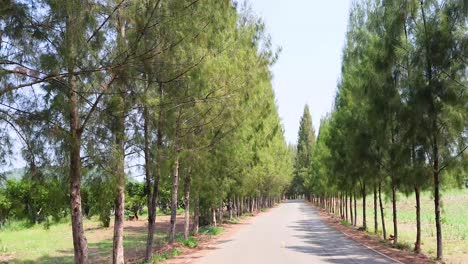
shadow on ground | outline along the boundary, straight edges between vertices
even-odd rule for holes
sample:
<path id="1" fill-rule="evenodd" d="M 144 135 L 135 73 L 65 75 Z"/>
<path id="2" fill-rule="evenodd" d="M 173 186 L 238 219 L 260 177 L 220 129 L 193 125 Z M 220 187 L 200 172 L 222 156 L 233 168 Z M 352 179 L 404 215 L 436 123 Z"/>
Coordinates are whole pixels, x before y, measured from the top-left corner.
<path id="1" fill-rule="evenodd" d="M 294 246 L 287 246 L 288 249 L 303 253 L 321 257 L 323 261 L 330 263 L 345 264 L 355 263 L 366 264 L 378 264 L 395 263 L 388 259 L 363 246 L 348 238 L 343 234 L 325 224 L 319 217 L 318 211 L 305 204 L 301 204 L 300 207 L 300 212 L 307 216 L 305 220 L 296 221 L 292 225 L 288 226 L 295 235 L 303 241 L 306 245 Z M 287 202 L 292 203 L 302 203 L 304 201 L 295 200 Z"/>

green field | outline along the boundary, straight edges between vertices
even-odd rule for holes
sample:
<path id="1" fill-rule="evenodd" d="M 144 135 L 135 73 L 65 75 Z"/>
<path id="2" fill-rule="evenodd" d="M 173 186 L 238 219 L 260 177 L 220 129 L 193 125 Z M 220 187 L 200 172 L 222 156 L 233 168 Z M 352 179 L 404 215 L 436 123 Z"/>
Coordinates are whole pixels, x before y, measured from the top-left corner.
<path id="1" fill-rule="evenodd" d="M 61 263 L 73 263 L 73 249 L 71 229 L 71 225 L 68 219 L 64 219 L 61 223 L 54 224 L 47 229 L 42 225 L 29 226 L 24 222 L 12 222 L 8 225 L 0 229 L 0 263 Z M 89 257 L 92 263 L 111 263 L 113 227 L 103 228 L 97 218 L 84 219 L 84 225 L 89 248 Z M 143 256 L 146 244 L 147 229 L 146 225 L 147 221 L 147 217 L 145 214 L 140 217 L 139 221 L 127 221 L 125 227 L 124 242 L 125 254 L 127 258 L 133 258 Z M 169 216 L 165 216 L 158 209 L 157 228 L 154 247 L 156 248 L 167 242 L 167 233 L 165 229 L 169 221 Z M 215 236 L 223 231 L 223 227 L 200 227 L 199 231 L 201 235 Z M 182 235 L 178 234 L 177 242 L 187 247 L 196 247 L 198 241 L 192 237 L 188 240 L 183 240 Z M 166 258 L 170 257 L 170 253 L 165 252 L 160 256 L 154 256 L 157 258 Z M 184 211 L 179 208 L 178 213 Z"/>
<path id="2" fill-rule="evenodd" d="M 444 253 L 445 258 L 448 263 L 466 263 L 468 256 L 468 189 L 443 191 L 442 200 L 442 229 Z M 397 203 L 398 215 L 399 241 L 412 249 L 414 245 L 416 234 L 415 209 L 415 195 L 407 197 L 403 195 L 399 194 Z M 435 226 L 434 205 L 430 191 L 421 194 L 421 202 L 422 248 L 423 252 L 434 258 L 436 249 L 436 233 Z M 374 232 L 374 221 L 373 196 L 369 195 L 366 200 L 367 216 L 367 224 L 369 232 Z M 386 196 L 385 203 L 385 214 L 387 234 L 393 234 L 392 209 L 390 198 Z M 358 223 L 362 226 L 362 200 L 358 200 Z M 380 214 L 379 212 L 379 231 L 381 231 Z"/>
<path id="3" fill-rule="evenodd" d="M 59 223 L 53 224 L 47 229 L 42 225 L 29 226 L 24 222 L 11 222 L 5 226 L 0 231 L 0 263 L 6 262 L 11 263 L 73 263 L 73 249 L 71 229 L 71 224 L 68 218 Z M 108 228 L 103 228 L 97 218 L 93 218 L 84 220 L 85 231 L 88 242 L 90 259 L 94 262 L 105 262 L 110 258 L 112 251 L 112 240 L 113 230 L 112 226 Z M 124 243 L 126 254 L 138 254 L 144 250 L 146 241 L 146 214 L 140 216 L 140 221 L 132 221 L 128 222 L 125 228 Z M 165 241 L 167 237 L 166 232 L 162 232 L 158 231 L 155 235 L 155 247 L 161 242 Z M 158 215 L 161 216 L 165 214 L 158 210 Z M 178 214 L 182 211 L 178 209 Z M 169 219 L 166 217 L 164 221 Z"/>
<path id="4" fill-rule="evenodd" d="M 73 248 L 71 230 L 71 225 L 68 223 L 61 223 L 52 226 L 48 229 L 44 229 L 42 225 L 17 230 L 13 229 L 0 231 L 0 262 L 5 261 L 12 263 L 73 263 Z M 108 228 L 101 228 L 99 222 L 93 219 L 84 221 L 89 248 L 90 259 L 94 262 L 104 262 L 110 257 L 112 250 L 112 227 Z M 132 222 L 132 226 L 126 229 L 124 239 L 124 244 L 126 252 L 138 252 L 144 250 L 146 239 L 145 219 L 137 222 Z M 166 234 L 158 232 L 155 237 L 157 241 L 164 241 Z"/>

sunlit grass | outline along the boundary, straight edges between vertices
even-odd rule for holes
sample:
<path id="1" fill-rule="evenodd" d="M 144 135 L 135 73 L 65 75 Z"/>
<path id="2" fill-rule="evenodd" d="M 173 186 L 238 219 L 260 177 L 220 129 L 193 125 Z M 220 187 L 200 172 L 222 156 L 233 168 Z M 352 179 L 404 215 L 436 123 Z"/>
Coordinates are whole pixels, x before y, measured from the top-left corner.
<path id="1" fill-rule="evenodd" d="M 444 191 L 442 198 L 442 226 L 444 254 L 449 263 L 463 263 L 458 261 L 460 256 L 468 254 L 468 189 L 454 190 Z M 415 198 L 414 194 L 407 197 L 399 193 L 398 197 L 397 210 L 399 234 L 399 239 L 402 244 L 412 249 L 416 236 L 416 220 Z M 431 192 L 428 191 L 421 194 L 421 225 L 422 251 L 434 257 L 436 250 L 436 234 L 434 210 L 434 204 Z M 394 234 L 392 218 L 392 205 L 389 197 L 385 197 L 384 205 L 387 234 Z M 367 221 L 368 231 L 374 233 L 374 218 L 373 195 L 369 195 L 366 200 Z M 357 206 L 358 214 L 358 226 L 362 225 L 362 200 L 360 199 Z M 382 231 L 379 211 L 378 213 L 379 231 Z"/>

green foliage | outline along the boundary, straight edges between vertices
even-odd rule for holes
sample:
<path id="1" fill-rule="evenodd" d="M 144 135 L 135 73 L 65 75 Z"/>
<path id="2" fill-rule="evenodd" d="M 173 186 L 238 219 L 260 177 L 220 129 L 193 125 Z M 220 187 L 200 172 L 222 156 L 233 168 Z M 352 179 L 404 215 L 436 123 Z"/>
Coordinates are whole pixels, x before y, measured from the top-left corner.
<path id="1" fill-rule="evenodd" d="M 93 169 L 88 172 L 86 176 L 87 176 L 83 190 L 84 196 L 84 211 L 87 216 L 90 217 L 94 215 L 97 215 L 102 224 L 103 227 L 109 227 L 111 219 L 111 211 L 114 207 L 114 196 L 115 192 L 114 187 L 116 182 L 106 174 L 99 170 Z"/>
<path id="2" fill-rule="evenodd" d="M 393 246 L 398 249 L 401 249 L 410 251 L 411 249 L 411 245 L 407 243 L 397 242 L 399 243 L 394 244 Z"/>
<path id="3" fill-rule="evenodd" d="M 199 231 L 202 235 L 203 234 L 211 236 L 215 236 L 219 234 L 224 231 L 224 228 L 220 227 L 208 226 L 206 227 L 201 227 Z"/>
<path id="4" fill-rule="evenodd" d="M 139 212 L 142 212 L 143 208 L 144 207 L 146 202 L 145 187 L 143 183 L 129 181 L 126 185 L 125 209 L 133 213 L 134 216 L 138 217 Z"/>
<path id="5" fill-rule="evenodd" d="M 176 239 L 177 241 L 185 246 L 190 248 L 194 248 L 198 246 L 198 242 L 196 238 L 194 236 L 190 236 L 188 239 L 184 239 L 182 235 L 177 235 Z"/>
<path id="6" fill-rule="evenodd" d="M 296 148 L 297 154 L 296 152 L 295 159 L 294 168 L 295 172 L 294 177 L 287 195 L 299 195 L 307 193 L 304 188 L 306 179 L 309 174 L 309 169 L 312 164 L 313 152 L 315 144 L 315 132 L 312 123 L 312 118 L 307 104 L 304 109 L 304 112 L 301 118 L 299 130 L 298 140 Z"/>
<path id="7" fill-rule="evenodd" d="M 466 75 L 467 65 L 463 58 L 468 52 L 462 32 L 466 32 L 466 6 L 459 1 L 429 1 L 358 1 L 352 8 L 343 56 L 342 71 L 333 110 L 322 122 L 304 186 L 314 198 L 327 199 L 353 194 L 363 198 L 381 186 L 382 194 L 388 197 L 393 191 L 408 195 L 417 190 L 433 190 L 437 226 L 446 224 L 450 221 L 448 217 L 439 215 L 440 190 L 460 185 L 467 169 L 466 154 L 468 139 L 466 131 L 468 116 L 466 109 L 467 94 L 463 91 L 468 85 Z M 438 257 L 442 259 L 442 236 L 438 235 Z M 394 224 L 400 224 L 406 215 L 401 213 Z M 395 198 L 394 203 L 401 203 Z M 362 219 L 366 226 L 367 219 Z"/>
<path id="8" fill-rule="evenodd" d="M 63 192 L 63 185 L 60 181 L 51 179 L 43 182 L 39 182 L 23 180 L 15 180 L 11 179 L 6 182 L 5 189 L 0 190 L 0 210 L 5 213 L 0 220 L 4 222 L 8 218 L 19 220 L 23 219 L 29 221 L 31 224 L 47 222 L 47 227 L 49 224 L 49 217 L 53 217 L 53 221 L 57 221 L 64 216 L 67 211 L 68 206 L 66 193 Z"/>
<path id="9" fill-rule="evenodd" d="M 343 223 L 341 224 L 347 227 L 350 227 L 351 225 L 352 224 L 348 222 L 350 221 L 344 220 L 343 219 L 341 223 Z"/>
<path id="10" fill-rule="evenodd" d="M 49 215 L 65 217 L 70 211 L 61 206 L 62 202 L 70 207 L 70 197 L 81 197 L 81 201 L 72 199 L 72 209 L 81 206 L 84 217 L 98 216 L 103 226 L 110 226 L 111 212 L 120 208 L 117 197 L 125 188 L 126 199 L 125 208 L 127 216 L 141 214 L 144 207 L 152 204 L 146 199 L 157 196 L 158 212 L 168 213 L 172 209 L 181 214 L 185 205 L 182 201 L 182 188 L 169 175 L 178 174 L 181 180 L 191 179 L 192 204 L 196 204 L 205 220 L 212 211 L 236 200 L 277 201 L 285 194 L 293 175 L 293 151 L 285 142 L 272 86 L 270 69 L 279 54 L 273 48 L 262 21 L 245 6 L 241 7 L 230 1 L 196 1 L 189 5 L 182 1 L 143 2 L 137 1 L 122 4 L 112 1 L 106 2 L 55 1 L 12 3 L 1 9 L 0 24 L 1 40 L 0 59 L 11 63 L 0 63 L 0 139 L 3 143 L 0 149 L 0 165 L 4 164 L 11 149 L 10 134 L 17 134 L 23 143 L 22 154 L 27 163 L 27 177 L 21 185 L 6 188 L 21 197 L 13 201 L 7 192 L 0 191 L 0 210 L 14 218 L 31 217 L 40 210 L 47 213 L 34 221 L 45 221 L 49 227 Z M 29 186 L 31 182 L 49 181 L 41 169 L 52 164 L 59 173 L 51 189 Z M 138 167 L 144 159 L 144 183 L 126 181 L 126 173 L 139 174 Z M 72 231 L 81 228 L 79 221 L 74 220 Z M 210 228 L 209 234 L 221 232 Z M 48 200 L 48 206 L 41 206 L 44 200 Z"/>

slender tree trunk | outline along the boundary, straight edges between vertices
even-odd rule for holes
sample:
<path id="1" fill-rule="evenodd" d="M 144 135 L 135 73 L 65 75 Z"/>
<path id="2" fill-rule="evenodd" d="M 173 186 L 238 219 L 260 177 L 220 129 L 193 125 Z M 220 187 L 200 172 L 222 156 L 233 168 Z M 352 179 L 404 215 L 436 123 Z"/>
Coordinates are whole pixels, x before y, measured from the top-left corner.
<path id="1" fill-rule="evenodd" d="M 349 203 L 350 217 L 352 226 L 353 225 L 355 225 L 354 220 L 353 213 L 352 200 L 353 196 L 353 192 L 350 192 Z"/>
<path id="2" fill-rule="evenodd" d="M 215 228 L 217 226 L 216 215 L 216 209 L 214 208 L 212 208 L 212 224 Z"/>
<path id="3" fill-rule="evenodd" d="M 392 199 L 393 217 L 394 236 L 394 244 L 398 243 L 398 231 L 397 216 L 396 197 L 396 186 L 392 185 Z"/>
<path id="4" fill-rule="evenodd" d="M 359 225 L 357 223 L 357 203 L 356 192 L 354 192 L 354 213 L 355 211 L 354 218 L 354 224 L 355 226 Z"/>
<path id="5" fill-rule="evenodd" d="M 250 213 L 253 214 L 254 212 L 253 199 L 251 196 L 249 199 Z"/>
<path id="6" fill-rule="evenodd" d="M 239 200 L 239 217 L 243 215 L 244 213 L 244 201 L 243 203 L 244 198 L 242 197 L 240 197 Z"/>
<path id="7" fill-rule="evenodd" d="M 240 201 L 239 196 L 236 196 L 235 199 L 235 205 L 236 203 L 235 210 L 236 216 L 237 218 L 241 216 L 240 209 Z"/>
<path id="8" fill-rule="evenodd" d="M 200 210 L 199 199 L 198 196 L 195 202 L 194 214 L 193 229 L 193 235 L 198 235 L 199 231 L 199 224 Z"/>
<path id="9" fill-rule="evenodd" d="M 435 169 L 434 176 L 434 194 L 435 216 L 436 225 L 437 247 L 437 259 L 442 260 L 443 258 L 442 237 L 441 219 L 440 206 L 440 193 L 439 189 L 440 183 L 440 178 L 439 180 L 440 175 L 438 171 L 438 161 L 434 161 L 434 171 Z"/>
<path id="10" fill-rule="evenodd" d="M 347 207 L 348 201 L 348 194 L 346 191 L 345 196 L 344 202 L 345 212 L 345 218 L 347 222 L 349 220 L 348 213 L 348 205 Z"/>
<path id="11" fill-rule="evenodd" d="M 148 108 L 145 104 L 144 109 L 144 144 L 145 166 L 145 191 L 147 199 L 148 217 L 148 230 L 150 226 L 151 211 L 150 211 L 152 207 L 151 203 L 152 201 L 152 197 L 151 192 L 152 188 L 152 181 L 153 175 L 151 175 L 152 169 L 152 160 L 150 146 L 150 140 L 151 142 L 150 133 L 150 120 Z M 149 252 L 145 251 L 145 261 L 149 263 L 148 253 Z M 147 239 L 150 237 L 148 235 Z M 152 235 L 151 238 L 152 241 Z M 148 246 L 148 240 L 147 243 Z M 151 247 L 150 250 L 151 253 Z"/>
<path id="12" fill-rule="evenodd" d="M 179 141 L 181 110 L 179 109 L 177 118 L 176 123 L 174 139 L 174 153 L 175 157 L 173 171 L 171 198 L 171 216 L 170 221 L 169 240 L 169 244 L 173 243 L 175 239 L 176 227 L 176 221 L 178 205 L 178 196 L 179 174 L 179 160 L 180 148 Z"/>
<path id="13" fill-rule="evenodd" d="M 378 232 L 378 213 L 377 196 L 377 187 L 375 182 L 374 184 L 374 233 L 377 234 Z"/>
<path id="14" fill-rule="evenodd" d="M 71 136 L 70 141 L 70 184 L 69 188 L 70 194 L 71 218 L 72 224 L 72 231 L 74 251 L 74 257 L 75 263 L 88 263 L 88 246 L 84 231 L 82 219 L 81 194 L 81 159 L 80 155 L 81 145 L 80 116 L 78 110 L 78 97 L 76 85 L 76 76 L 71 76 L 68 83 L 70 91 L 70 132 Z"/>
<path id="15" fill-rule="evenodd" d="M 114 228 L 113 247 L 113 264 L 123 264 L 125 260 L 124 258 L 123 237 L 124 228 L 125 192 L 125 175 L 124 166 L 125 162 L 124 160 L 125 152 L 124 154 L 125 134 L 125 100 L 124 96 L 119 95 L 119 103 L 115 119 L 115 144 L 114 157 L 117 188 L 115 202 Z"/>
<path id="16" fill-rule="evenodd" d="M 171 244 L 174 242 L 176 229 L 176 219 L 177 215 L 178 199 L 178 195 L 179 173 L 179 154 L 176 150 L 176 154 L 173 171 L 172 187 L 171 208 L 170 228 L 169 235 L 169 243 Z M 178 146 L 175 147 L 178 148 Z"/>
<path id="17" fill-rule="evenodd" d="M 156 217 L 157 201 L 159 189 L 159 182 L 161 175 L 162 154 L 163 140 L 163 126 L 164 122 L 163 111 L 162 106 L 159 110 L 159 116 L 157 132 L 157 139 L 156 160 L 158 163 L 154 168 L 153 176 L 152 189 L 148 194 L 152 198 L 149 198 L 148 205 L 148 220 L 147 239 L 145 255 L 145 259 L 148 263 L 152 258 L 154 237 L 155 225 Z M 162 84 L 160 84 L 160 96 L 162 100 L 164 93 Z"/>
<path id="18" fill-rule="evenodd" d="M 416 228 L 417 226 L 416 235 L 416 240 L 414 250 L 416 253 L 420 253 L 421 249 L 421 227 L 420 212 L 421 208 L 420 201 L 420 188 L 419 186 L 415 186 L 416 206 Z"/>
<path id="19" fill-rule="evenodd" d="M 231 198 L 229 198 L 228 203 L 229 215 L 229 219 L 232 220 L 233 216 L 233 203 Z"/>
<path id="20" fill-rule="evenodd" d="M 343 211 L 342 200 L 342 193 L 340 193 L 339 201 L 340 211 L 340 218 L 343 219 L 343 215 L 344 215 Z"/>
<path id="21" fill-rule="evenodd" d="M 362 187 L 363 201 L 363 226 L 364 230 L 367 230 L 367 226 L 366 213 L 366 186 L 364 182 Z"/>
<path id="22" fill-rule="evenodd" d="M 115 100 L 115 104 L 113 104 L 114 112 L 114 119 L 113 130 L 115 137 L 115 147 L 113 155 L 115 168 L 117 189 L 116 190 L 114 224 L 113 249 L 113 264 L 124 264 L 125 261 L 123 243 L 124 230 L 125 192 L 125 133 L 126 100 L 125 75 L 123 74 L 119 76 L 118 94 L 113 97 Z M 120 10 L 117 15 L 117 48 L 120 52 L 126 49 L 125 39 L 126 37 L 126 24 Z M 122 67 L 121 72 L 126 71 Z"/>
<path id="23" fill-rule="evenodd" d="M 383 237 L 385 241 L 387 238 L 386 233 L 385 218 L 384 213 L 384 209 L 381 194 L 381 180 L 379 183 L 378 192 L 380 207 L 381 221 L 382 225 Z"/>
<path id="24" fill-rule="evenodd" d="M 435 108 L 435 102 L 431 101 L 431 109 L 432 127 L 430 132 L 432 133 L 432 147 L 433 169 L 434 191 L 434 197 L 435 217 L 436 227 L 437 257 L 438 261 L 443 259 L 442 236 L 441 220 L 440 207 L 440 181 L 439 160 L 439 156 L 438 141 L 437 136 L 439 130 L 437 124 L 438 116 L 437 111 Z M 431 52 L 427 29 L 426 19 L 424 7 L 424 1 L 420 1 L 420 5 L 423 22 L 425 36 L 426 62 L 426 70 L 427 82 L 430 86 L 432 83 L 432 63 L 430 53 Z"/>
<path id="25" fill-rule="evenodd" d="M 223 224 L 224 214 L 224 206 L 222 201 L 218 211 L 219 215 L 218 213 L 219 219 L 219 224 Z"/>
<path id="26" fill-rule="evenodd" d="M 184 230 L 184 239 L 188 239 L 189 235 L 190 221 L 190 189 L 191 179 L 190 166 L 187 170 L 187 174 L 185 180 L 185 193 L 184 198 L 185 208 L 184 217 L 185 215 Z"/>

